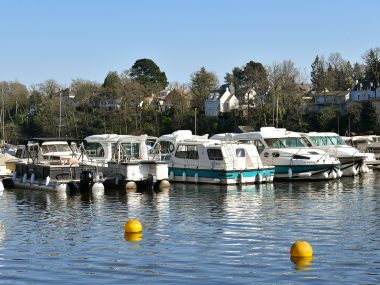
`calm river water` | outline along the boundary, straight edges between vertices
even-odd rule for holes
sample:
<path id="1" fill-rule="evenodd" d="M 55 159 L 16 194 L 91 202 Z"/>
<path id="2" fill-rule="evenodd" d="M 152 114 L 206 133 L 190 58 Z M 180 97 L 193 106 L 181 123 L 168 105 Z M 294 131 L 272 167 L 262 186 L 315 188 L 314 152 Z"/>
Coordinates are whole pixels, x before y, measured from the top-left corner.
<path id="1" fill-rule="evenodd" d="M 357 178 L 346 178 L 330 182 L 319 181 L 309 182 L 277 182 L 273 184 L 236 187 L 225 187 L 173 184 L 168 192 L 124 193 L 108 190 L 102 198 L 76 194 L 64 196 L 58 194 L 14 189 L 6 190 L 0 200 L 0 284 L 248 284 L 380 284 L 380 172 L 373 172 Z M 308 241 L 313 247 L 313 260 L 297 264 L 290 261 L 289 250 L 293 242 L 302 239 Z M 137 218 L 143 223 L 143 236 L 124 237 L 124 223 L 130 218 Z"/>

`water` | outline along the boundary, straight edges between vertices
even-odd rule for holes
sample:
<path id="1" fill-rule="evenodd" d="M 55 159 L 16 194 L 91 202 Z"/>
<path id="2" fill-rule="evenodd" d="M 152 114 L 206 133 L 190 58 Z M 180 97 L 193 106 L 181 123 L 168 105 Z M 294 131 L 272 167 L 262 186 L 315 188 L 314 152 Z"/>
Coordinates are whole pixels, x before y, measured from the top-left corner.
<path id="1" fill-rule="evenodd" d="M 338 181 L 288 182 L 242 187 L 222 187 L 206 185 L 194 185 L 174 184 L 170 191 L 155 193 L 123 193 L 108 190 L 102 198 L 83 195 L 60 195 L 53 193 L 19 190 L 6 190 L 0 200 L 0 284 L 222 284 L 380 284 L 380 172 L 373 172 L 359 178 L 345 178 Z M 313 247 L 313 259 L 305 264 L 295 264 L 289 258 L 289 250 L 293 242 L 302 239 L 308 241 Z M 143 236 L 124 236 L 124 223 L 130 218 L 138 218 L 143 224 Z"/>

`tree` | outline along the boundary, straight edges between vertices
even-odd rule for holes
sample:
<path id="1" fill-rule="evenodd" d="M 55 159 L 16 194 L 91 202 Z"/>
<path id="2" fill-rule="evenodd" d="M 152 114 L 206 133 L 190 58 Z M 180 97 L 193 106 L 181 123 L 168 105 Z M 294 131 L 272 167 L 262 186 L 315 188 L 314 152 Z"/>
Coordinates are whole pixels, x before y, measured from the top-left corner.
<path id="1" fill-rule="evenodd" d="M 375 48 L 367 51 L 363 56 L 366 66 L 365 70 L 366 74 L 366 79 L 370 80 L 375 81 L 377 86 L 380 79 L 380 48 Z"/>
<path id="2" fill-rule="evenodd" d="M 204 113 L 204 107 L 205 101 L 208 96 L 212 90 L 218 89 L 219 83 L 216 75 L 214 73 L 206 71 L 205 67 L 201 67 L 201 69 L 191 75 L 190 84 L 190 88 L 192 95 L 192 108 L 197 108 L 198 112 Z"/>
<path id="3" fill-rule="evenodd" d="M 312 69 L 311 74 L 311 81 L 313 84 L 317 92 L 325 91 L 326 87 L 326 76 L 325 61 L 323 56 L 320 57 L 317 55 L 312 65 L 311 66 Z"/>
<path id="4" fill-rule="evenodd" d="M 112 71 L 114 72 L 109 72 L 106 77 L 102 86 L 104 88 L 104 92 L 107 94 L 110 94 L 116 97 L 120 96 L 122 86 L 120 77 L 119 76 L 117 73 L 118 72 Z"/>
<path id="5" fill-rule="evenodd" d="M 360 123 L 361 131 L 368 134 L 369 132 L 373 132 L 373 130 L 377 128 L 377 117 L 376 108 L 374 102 L 367 100 L 369 101 L 363 101 L 360 116 Z"/>
<path id="6" fill-rule="evenodd" d="M 267 67 L 269 81 L 270 83 L 269 96 L 272 100 L 271 102 L 272 106 L 268 105 L 267 110 L 272 110 L 273 125 L 278 127 L 278 124 L 289 129 L 299 129 L 302 124 L 302 116 L 300 104 L 303 94 L 298 91 L 297 85 L 300 79 L 300 74 L 297 68 L 295 67 L 293 62 L 289 60 L 285 60 L 279 64 L 275 63 L 271 66 Z"/>
<path id="7" fill-rule="evenodd" d="M 251 124 L 254 122 L 258 125 L 266 125 L 267 121 L 265 111 L 265 106 L 267 99 L 266 97 L 269 85 L 267 72 L 261 63 L 250 61 L 243 68 L 235 67 L 230 75 L 228 72 L 225 77 L 226 82 L 234 84 L 235 89 L 235 93 L 240 102 L 242 108 L 246 110 L 246 124 Z M 257 94 L 252 96 L 253 92 Z M 255 108 L 255 112 L 251 111 Z"/>
<path id="8" fill-rule="evenodd" d="M 129 76 L 134 80 L 138 82 L 143 85 L 151 85 L 155 86 L 158 91 L 167 87 L 168 83 L 167 78 L 165 72 L 161 72 L 160 68 L 150 59 L 138 59 L 129 71 Z"/>

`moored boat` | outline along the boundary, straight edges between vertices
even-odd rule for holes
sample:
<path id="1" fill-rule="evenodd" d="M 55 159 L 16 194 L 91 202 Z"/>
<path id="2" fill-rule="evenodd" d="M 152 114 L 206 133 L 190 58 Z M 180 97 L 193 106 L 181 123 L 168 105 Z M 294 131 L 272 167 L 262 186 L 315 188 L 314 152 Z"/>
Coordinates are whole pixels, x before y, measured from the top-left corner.
<path id="1" fill-rule="evenodd" d="M 264 164 L 275 166 L 275 179 L 335 179 L 343 174 L 340 169 L 340 163 L 338 159 L 332 157 L 324 151 L 317 149 L 308 147 L 303 141 L 301 137 L 298 133 L 292 132 L 282 128 L 266 127 L 262 127 L 259 132 L 250 132 L 234 134 L 218 134 L 211 137 L 212 138 L 242 142 L 255 145 Z"/>
<path id="2" fill-rule="evenodd" d="M 177 141 L 174 149 L 169 159 L 169 181 L 197 183 L 226 184 L 244 184 L 253 183 L 272 182 L 274 175 L 274 166 L 264 166 L 256 149 L 253 145 L 249 145 L 218 140 L 211 140 L 204 137 L 193 138 Z"/>
<path id="3" fill-rule="evenodd" d="M 147 141 L 151 138 L 146 135 L 135 136 L 130 135 L 102 134 L 89 136 L 85 138 L 85 151 L 87 159 L 87 163 L 101 167 L 104 179 L 107 185 L 119 187 L 137 187 L 137 184 L 144 184 L 160 187 L 160 185 L 167 185 L 168 175 L 168 162 L 148 156 L 148 150 Z"/>
<path id="4" fill-rule="evenodd" d="M 339 159 L 341 165 L 340 169 L 343 173 L 343 176 L 354 176 L 360 173 L 364 173 L 368 172 L 368 168 L 365 162 L 366 155 L 355 148 L 346 144 L 345 142 L 338 134 L 330 132 L 311 132 L 307 133 L 299 133 L 309 147 L 320 149 L 326 152 L 331 156 Z"/>

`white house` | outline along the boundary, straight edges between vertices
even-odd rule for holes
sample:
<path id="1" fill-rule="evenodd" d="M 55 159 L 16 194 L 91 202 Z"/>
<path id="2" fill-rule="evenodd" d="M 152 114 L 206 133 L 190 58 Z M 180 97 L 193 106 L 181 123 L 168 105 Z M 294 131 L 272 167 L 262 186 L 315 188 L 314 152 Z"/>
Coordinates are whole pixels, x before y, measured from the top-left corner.
<path id="1" fill-rule="evenodd" d="M 210 93 L 205 102 L 205 113 L 206 117 L 217 117 L 221 114 L 230 112 L 234 109 L 237 109 L 239 105 L 239 101 L 234 94 L 234 89 L 232 85 L 226 84 L 221 86 L 220 90 L 215 90 Z"/>
<path id="2" fill-rule="evenodd" d="M 368 101 L 370 100 L 374 102 L 376 107 L 376 111 L 380 113 L 380 88 L 379 84 L 374 82 L 370 80 L 364 80 L 364 81 L 356 83 L 355 87 L 351 90 L 350 94 L 350 98 L 351 102 L 357 102 Z"/>

